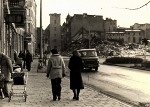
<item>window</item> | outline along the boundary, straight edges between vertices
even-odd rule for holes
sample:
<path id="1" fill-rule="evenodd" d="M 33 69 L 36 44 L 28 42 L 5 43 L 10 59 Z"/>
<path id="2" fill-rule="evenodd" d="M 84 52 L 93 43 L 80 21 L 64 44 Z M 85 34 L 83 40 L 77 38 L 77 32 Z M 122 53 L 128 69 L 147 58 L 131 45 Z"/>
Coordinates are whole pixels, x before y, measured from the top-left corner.
<path id="1" fill-rule="evenodd" d="M 141 35 L 140 31 L 139 34 L 140 35 Z"/>
<path id="2" fill-rule="evenodd" d="M 55 46 L 53 47 L 57 49 L 57 46 Z"/>
<path id="3" fill-rule="evenodd" d="M 54 31 L 56 31 L 56 27 L 54 27 Z"/>
<path id="4" fill-rule="evenodd" d="M 54 20 L 54 24 L 56 24 L 56 20 Z"/>
<path id="5" fill-rule="evenodd" d="M 30 9 L 26 9 L 28 10 L 26 11 L 28 16 L 30 16 Z"/>
<path id="6" fill-rule="evenodd" d="M 31 27 L 29 22 L 27 27 L 29 28 L 27 28 L 29 33 L 30 33 L 30 29 Z"/>
<path id="7" fill-rule="evenodd" d="M 53 42 L 57 42 L 57 39 L 54 39 Z"/>

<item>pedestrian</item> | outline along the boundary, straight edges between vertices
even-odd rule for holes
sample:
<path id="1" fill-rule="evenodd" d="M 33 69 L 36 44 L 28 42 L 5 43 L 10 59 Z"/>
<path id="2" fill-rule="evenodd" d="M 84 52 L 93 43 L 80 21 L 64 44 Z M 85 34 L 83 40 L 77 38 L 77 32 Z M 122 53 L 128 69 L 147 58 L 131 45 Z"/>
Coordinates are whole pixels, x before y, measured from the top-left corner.
<path id="1" fill-rule="evenodd" d="M 15 64 L 17 62 L 18 58 L 17 52 L 18 51 L 14 50 L 14 58 Z"/>
<path id="2" fill-rule="evenodd" d="M 46 66 L 47 58 L 47 54 L 45 53 L 43 57 L 43 62 L 44 66 Z"/>
<path id="3" fill-rule="evenodd" d="M 61 80 L 66 74 L 66 70 L 64 61 L 60 54 L 59 54 L 57 49 L 52 49 L 51 51 L 52 55 L 50 57 L 48 61 L 47 71 L 47 75 L 46 76 L 51 79 L 52 91 L 53 97 L 53 101 L 56 101 L 57 97 L 59 101 L 61 98 Z"/>
<path id="4" fill-rule="evenodd" d="M 26 56 L 25 54 L 26 58 L 25 57 L 26 62 L 25 60 L 26 66 L 26 68 L 29 72 L 31 69 L 31 64 L 33 61 L 32 55 L 29 51 L 28 49 L 26 52 Z"/>
<path id="5" fill-rule="evenodd" d="M 68 66 L 68 67 L 70 70 L 70 88 L 73 92 L 74 96 L 73 95 L 73 100 L 79 100 L 80 89 L 84 89 L 84 85 L 82 79 L 81 71 L 83 70 L 83 64 L 82 60 L 78 55 L 77 51 L 73 51 L 73 57 L 72 55 L 69 61 Z"/>
<path id="6" fill-rule="evenodd" d="M 24 68 L 25 70 L 26 60 L 26 54 L 25 53 L 27 52 L 23 51 L 20 51 L 19 55 L 17 56 L 22 59 L 23 63 L 23 64 L 22 67 L 23 65 L 22 70 Z"/>
<path id="7" fill-rule="evenodd" d="M 24 58 L 24 54 L 23 51 L 20 51 L 18 57 L 23 59 Z"/>
<path id="8" fill-rule="evenodd" d="M 4 88 L 3 86 L 2 91 L 4 95 L 4 97 L 9 97 L 8 88 L 8 83 L 10 79 L 10 75 L 13 71 L 12 61 L 11 60 L 8 56 L 3 53 L 0 53 L 0 61 L 1 73 L 4 74 Z M 2 95 L 2 93 L 0 93 L 1 97 Z"/>

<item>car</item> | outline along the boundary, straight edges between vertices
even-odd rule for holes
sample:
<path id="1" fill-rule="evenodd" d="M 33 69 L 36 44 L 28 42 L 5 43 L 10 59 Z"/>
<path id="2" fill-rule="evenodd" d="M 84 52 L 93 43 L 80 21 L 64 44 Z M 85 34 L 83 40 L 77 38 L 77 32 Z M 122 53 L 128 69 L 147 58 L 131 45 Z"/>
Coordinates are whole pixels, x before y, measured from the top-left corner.
<path id="1" fill-rule="evenodd" d="M 91 49 L 81 49 L 77 50 L 78 54 L 82 59 L 83 61 L 84 69 L 88 68 L 92 69 L 96 69 L 94 70 L 97 71 L 99 66 L 99 59 L 97 55 L 97 52 L 95 48 Z"/>

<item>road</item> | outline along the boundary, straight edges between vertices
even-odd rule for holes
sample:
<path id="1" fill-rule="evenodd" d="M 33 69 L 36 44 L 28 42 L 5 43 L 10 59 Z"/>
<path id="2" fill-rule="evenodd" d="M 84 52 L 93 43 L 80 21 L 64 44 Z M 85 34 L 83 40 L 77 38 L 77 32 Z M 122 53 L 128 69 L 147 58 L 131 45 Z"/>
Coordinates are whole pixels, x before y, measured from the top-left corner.
<path id="1" fill-rule="evenodd" d="M 98 72 L 85 70 L 82 74 L 84 82 L 85 83 L 91 86 L 100 91 L 117 98 L 118 99 L 131 103 L 150 103 L 150 72 L 141 70 L 134 69 L 121 67 L 116 66 L 104 65 L 100 65 Z"/>

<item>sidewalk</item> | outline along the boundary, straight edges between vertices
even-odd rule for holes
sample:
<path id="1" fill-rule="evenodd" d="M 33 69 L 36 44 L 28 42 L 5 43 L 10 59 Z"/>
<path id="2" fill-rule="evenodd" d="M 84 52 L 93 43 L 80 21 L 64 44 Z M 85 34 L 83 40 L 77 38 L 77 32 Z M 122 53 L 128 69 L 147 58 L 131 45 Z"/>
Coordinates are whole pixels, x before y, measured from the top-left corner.
<path id="1" fill-rule="evenodd" d="M 61 100 L 59 101 L 52 101 L 51 85 L 50 80 L 46 78 L 46 74 L 44 73 L 37 73 L 36 71 L 37 67 L 37 63 L 38 63 L 36 59 L 34 59 L 34 61 L 32 64 L 32 68 L 31 72 L 29 72 L 28 76 L 27 89 L 27 93 L 28 95 L 27 100 L 28 101 L 24 102 L 24 97 L 19 96 L 14 96 L 10 102 L 8 102 L 8 98 L 2 99 L 0 99 L 0 107 L 133 107 L 115 99 L 111 98 L 92 89 L 86 86 L 85 85 L 85 89 L 81 90 L 80 96 L 80 100 L 78 101 L 74 101 L 72 100 L 73 94 L 71 90 L 69 88 L 69 81 L 67 77 L 63 78 L 62 81 L 62 91 Z M 16 92 L 18 92 L 18 90 L 13 90 Z"/>

